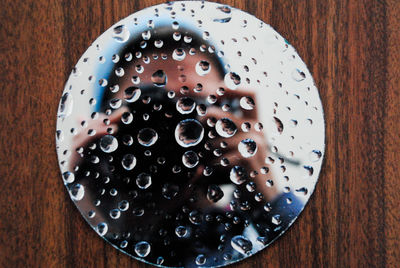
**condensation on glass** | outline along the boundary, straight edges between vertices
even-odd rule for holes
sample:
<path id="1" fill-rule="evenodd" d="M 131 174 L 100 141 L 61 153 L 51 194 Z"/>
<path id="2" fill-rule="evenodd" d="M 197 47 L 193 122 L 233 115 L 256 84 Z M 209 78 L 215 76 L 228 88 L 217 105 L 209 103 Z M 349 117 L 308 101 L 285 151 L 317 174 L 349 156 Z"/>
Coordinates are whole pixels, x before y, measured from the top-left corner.
<path id="1" fill-rule="evenodd" d="M 218 3 L 182 1 L 154 6 L 135 13 L 113 25 L 92 44 L 76 64 L 65 86 L 58 109 L 56 139 L 58 158 L 63 180 L 70 196 L 85 219 L 97 233 L 116 248 L 141 261 L 160 266 L 211 267 L 228 265 L 248 257 L 268 246 L 292 224 L 304 207 L 313 191 L 319 175 L 324 152 L 324 119 L 320 98 L 309 71 L 292 46 L 272 28 L 248 13 Z"/>

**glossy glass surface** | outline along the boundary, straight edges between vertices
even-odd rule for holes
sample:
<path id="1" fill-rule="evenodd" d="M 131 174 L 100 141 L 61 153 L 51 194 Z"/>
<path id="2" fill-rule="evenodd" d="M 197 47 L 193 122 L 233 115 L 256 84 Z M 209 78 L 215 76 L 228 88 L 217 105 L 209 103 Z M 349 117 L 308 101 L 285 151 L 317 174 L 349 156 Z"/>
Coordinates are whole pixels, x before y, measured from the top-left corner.
<path id="1" fill-rule="evenodd" d="M 243 11 L 215 3 L 195 1 L 184 1 L 154 6 L 135 13 L 113 25 L 92 44 L 74 67 L 63 92 L 58 110 L 56 139 L 59 162 L 63 180 L 71 198 L 87 221 L 96 232 L 115 247 L 137 259 L 160 266 L 211 267 L 227 265 L 250 256 L 266 247 L 287 229 L 299 215 L 314 189 L 321 167 L 324 150 L 324 125 L 323 112 L 317 89 L 307 68 L 292 46 L 268 25 Z"/>

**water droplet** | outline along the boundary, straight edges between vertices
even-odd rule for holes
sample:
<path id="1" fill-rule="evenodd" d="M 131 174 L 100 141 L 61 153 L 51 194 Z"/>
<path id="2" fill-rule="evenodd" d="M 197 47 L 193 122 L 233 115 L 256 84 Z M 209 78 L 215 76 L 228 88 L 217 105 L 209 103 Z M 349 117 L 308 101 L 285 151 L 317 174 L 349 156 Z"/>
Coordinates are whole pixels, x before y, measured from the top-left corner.
<path id="1" fill-rule="evenodd" d="M 240 153 L 243 157 L 247 158 L 251 157 L 255 155 L 257 151 L 257 145 L 255 141 L 251 139 L 243 139 L 238 145 L 238 149 Z"/>
<path id="2" fill-rule="evenodd" d="M 75 201 L 79 201 L 83 199 L 85 191 L 83 185 L 79 184 L 76 184 L 72 186 L 69 191 L 70 193 L 71 198 Z"/>
<path id="3" fill-rule="evenodd" d="M 203 76 L 207 74 L 211 71 L 211 66 L 209 62 L 204 60 L 200 60 L 196 65 L 195 69 L 197 74 L 201 76 Z"/>
<path id="4" fill-rule="evenodd" d="M 250 97 L 242 97 L 240 100 L 240 105 L 243 109 L 248 110 L 253 110 L 255 106 L 255 104 L 254 100 Z"/>
<path id="5" fill-rule="evenodd" d="M 234 236 L 231 240 L 231 245 L 235 250 L 244 255 L 250 253 L 253 247 L 253 246 L 250 240 L 249 240 L 245 237 L 241 235 L 236 235 L 238 236 Z"/>
<path id="6" fill-rule="evenodd" d="M 128 29 L 125 25 L 119 25 L 113 28 L 112 36 L 115 41 L 122 43 L 126 42 L 129 38 L 130 37 L 130 33 Z"/>
<path id="7" fill-rule="evenodd" d="M 191 98 L 187 97 L 183 97 L 179 99 L 176 104 L 176 109 L 182 114 L 187 114 L 191 113 L 194 109 L 196 105 L 195 101 Z"/>
<path id="8" fill-rule="evenodd" d="M 110 100 L 110 107 L 114 109 L 116 109 L 120 108 L 122 104 L 122 100 L 118 98 L 113 98 L 115 99 Z"/>
<path id="9" fill-rule="evenodd" d="M 172 58 L 177 61 L 183 61 L 185 59 L 186 55 L 186 54 L 183 48 L 178 48 L 173 51 Z"/>
<path id="10" fill-rule="evenodd" d="M 221 188 L 217 185 L 210 185 L 209 187 L 208 185 L 207 196 L 208 200 L 215 203 L 216 202 L 223 198 L 224 194 L 224 193 Z"/>
<path id="11" fill-rule="evenodd" d="M 114 137 L 111 135 L 104 135 L 100 140 L 99 145 L 102 151 L 106 153 L 110 153 L 115 151 L 118 147 L 118 140 Z"/>
<path id="12" fill-rule="evenodd" d="M 61 100 L 59 105 L 58 116 L 60 118 L 65 118 L 69 116 L 71 114 L 73 106 L 73 99 L 71 94 L 67 92 L 62 95 Z"/>
<path id="13" fill-rule="evenodd" d="M 207 109 L 206 105 L 202 104 L 198 104 L 200 105 L 197 105 L 196 109 L 197 113 L 199 116 L 203 116 L 206 115 L 207 111 Z"/>
<path id="14" fill-rule="evenodd" d="M 162 70 L 158 70 L 152 74 L 151 79 L 154 85 L 158 87 L 162 87 L 166 85 L 167 83 L 167 77 L 166 73 Z"/>
<path id="15" fill-rule="evenodd" d="M 146 41 L 150 39 L 151 37 L 151 31 L 149 30 L 145 31 L 142 33 L 142 35 L 143 40 L 147 40 Z"/>
<path id="16" fill-rule="evenodd" d="M 273 224 L 278 225 L 280 225 L 282 221 L 280 217 L 281 216 L 277 214 L 277 215 L 272 216 L 271 220 Z"/>
<path id="17" fill-rule="evenodd" d="M 125 124 L 129 124 L 133 121 L 133 117 L 132 113 L 128 112 L 124 112 L 121 117 L 121 121 Z"/>
<path id="18" fill-rule="evenodd" d="M 178 124 L 175 130 L 175 138 L 178 144 L 183 147 L 189 147 L 194 146 L 200 143 L 203 138 L 204 134 L 204 129 L 200 122 L 194 119 L 185 119 L 178 123 Z"/>
<path id="19" fill-rule="evenodd" d="M 148 256 L 151 250 L 151 247 L 149 243 L 145 241 L 141 241 L 136 244 L 134 249 L 136 254 L 140 257 L 144 258 L 144 257 Z"/>
<path id="20" fill-rule="evenodd" d="M 121 213 L 119 209 L 112 209 L 109 214 L 112 219 L 118 219 L 120 217 Z"/>
<path id="21" fill-rule="evenodd" d="M 118 203 L 118 207 L 120 211 L 124 211 L 128 210 L 129 206 L 129 202 L 127 200 L 123 200 Z"/>
<path id="22" fill-rule="evenodd" d="M 268 238 L 266 237 L 261 237 L 261 236 L 257 238 L 257 242 L 263 246 L 266 246 L 268 243 Z"/>
<path id="23" fill-rule="evenodd" d="M 158 135 L 156 131 L 154 129 L 150 128 L 145 128 L 140 130 L 137 136 L 138 142 L 143 146 L 148 147 L 153 145 L 158 139 Z"/>
<path id="24" fill-rule="evenodd" d="M 122 166 L 127 170 L 132 170 L 136 165 L 136 157 L 134 155 L 130 154 L 125 154 L 123 158 L 121 164 L 122 162 Z"/>
<path id="25" fill-rule="evenodd" d="M 299 82 L 304 80 L 306 77 L 305 73 L 298 69 L 296 69 L 292 71 L 292 77 L 295 81 Z"/>
<path id="26" fill-rule="evenodd" d="M 174 184 L 168 183 L 167 183 L 162 186 L 162 193 L 163 197 L 169 200 L 173 199 L 178 193 L 179 191 L 179 186 Z"/>
<path id="27" fill-rule="evenodd" d="M 233 166 L 230 172 L 230 178 L 232 182 L 238 185 L 243 184 L 247 179 L 247 170 L 240 166 Z"/>
<path id="28" fill-rule="evenodd" d="M 136 101 L 140 98 L 141 94 L 141 90 L 137 87 L 128 87 L 124 92 L 124 97 L 127 102 L 132 103 Z"/>
<path id="29" fill-rule="evenodd" d="M 227 118 L 223 118 L 218 120 L 215 126 L 215 128 L 218 134 L 222 137 L 228 138 L 233 136 L 237 132 L 237 128 L 236 126 L 231 119 Z"/>
<path id="30" fill-rule="evenodd" d="M 314 150 L 310 152 L 309 157 L 311 161 L 316 162 L 321 158 L 322 154 L 319 150 Z"/>
<path id="31" fill-rule="evenodd" d="M 70 183 L 74 182 L 75 178 L 75 177 L 74 173 L 67 171 L 62 174 L 64 182 L 66 183 Z"/>
<path id="32" fill-rule="evenodd" d="M 203 254 L 199 254 L 196 258 L 195 263 L 200 266 L 204 265 L 206 262 L 206 258 Z"/>
<path id="33" fill-rule="evenodd" d="M 188 168 L 192 168 L 196 166 L 199 162 L 199 158 L 197 154 L 193 151 L 188 151 L 183 154 L 182 159 L 183 164 Z"/>
<path id="34" fill-rule="evenodd" d="M 104 236 L 107 232 L 108 231 L 108 227 L 107 223 L 103 222 L 102 222 L 98 224 L 96 228 L 97 233 L 101 236 Z"/>
<path id="35" fill-rule="evenodd" d="M 225 75 L 224 80 L 225 85 L 230 89 L 234 90 L 240 85 L 241 81 L 241 77 L 237 74 L 234 72 L 230 72 Z"/>
<path id="36" fill-rule="evenodd" d="M 178 226 L 177 228 L 176 226 L 175 233 L 179 238 L 185 237 L 187 234 L 187 228 L 183 226 Z"/>
<path id="37" fill-rule="evenodd" d="M 150 175 L 146 173 L 142 173 L 137 176 L 136 181 L 137 186 L 141 189 L 144 190 L 150 187 L 152 183 L 152 180 L 151 175 Z"/>
<path id="38" fill-rule="evenodd" d="M 189 218 L 190 222 L 196 225 L 200 225 L 201 224 L 203 219 L 202 215 L 199 211 L 195 210 L 189 213 Z"/>

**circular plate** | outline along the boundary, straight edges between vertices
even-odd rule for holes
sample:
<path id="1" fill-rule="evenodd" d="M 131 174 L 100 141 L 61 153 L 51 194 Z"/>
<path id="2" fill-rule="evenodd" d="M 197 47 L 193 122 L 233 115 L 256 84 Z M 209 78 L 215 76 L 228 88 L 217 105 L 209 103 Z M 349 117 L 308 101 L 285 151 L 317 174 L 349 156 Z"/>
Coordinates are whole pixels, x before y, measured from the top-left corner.
<path id="1" fill-rule="evenodd" d="M 324 123 L 322 105 L 311 75 L 304 63 L 290 44 L 268 25 L 243 11 L 220 4 L 196 1 L 184 1 L 153 6 L 135 13 L 113 25 L 92 44 L 74 67 L 65 87 L 58 109 L 56 139 L 59 163 L 64 183 L 72 199 L 85 219 L 97 233 L 116 248 L 138 260 L 161 266 L 209 267 L 224 266 L 248 257 L 268 246 L 292 224 L 304 207 L 314 189 L 320 171 L 324 150 Z"/>

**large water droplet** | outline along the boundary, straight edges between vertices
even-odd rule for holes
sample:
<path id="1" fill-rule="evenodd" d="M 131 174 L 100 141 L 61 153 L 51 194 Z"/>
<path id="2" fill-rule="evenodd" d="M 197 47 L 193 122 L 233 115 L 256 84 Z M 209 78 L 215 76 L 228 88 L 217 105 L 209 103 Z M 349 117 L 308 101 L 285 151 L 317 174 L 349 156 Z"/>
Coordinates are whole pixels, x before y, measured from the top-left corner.
<path id="1" fill-rule="evenodd" d="M 182 114 L 188 114 L 192 112 L 195 108 L 196 104 L 194 100 L 192 98 L 186 97 L 182 97 L 177 101 L 176 106 L 177 111 L 181 113 Z"/>
<path id="2" fill-rule="evenodd" d="M 146 147 L 152 146 L 158 139 L 158 135 L 156 131 L 154 129 L 150 128 L 145 128 L 140 130 L 137 136 L 138 142 L 142 145 Z"/>
<path id="3" fill-rule="evenodd" d="M 144 257 L 148 256 L 151 250 L 151 247 L 149 243 L 145 241 L 141 241 L 136 244 L 134 249 L 136 254 L 140 257 L 144 258 Z"/>
<path id="4" fill-rule="evenodd" d="M 253 246 L 250 240 L 245 237 L 241 235 L 236 235 L 238 236 L 234 236 L 231 241 L 231 245 L 235 250 L 244 255 L 250 253 L 253 247 Z"/>
<path id="5" fill-rule="evenodd" d="M 211 71 L 211 66 L 209 62 L 204 60 L 200 60 L 196 65 L 195 69 L 198 75 L 203 76 L 207 74 Z"/>
<path id="6" fill-rule="evenodd" d="M 232 182 L 238 185 L 243 184 L 247 179 L 247 170 L 240 166 L 235 166 L 231 169 L 230 174 L 230 178 Z"/>
<path id="7" fill-rule="evenodd" d="M 121 162 L 123 167 L 127 170 L 132 170 L 136 165 L 136 157 L 134 155 L 130 154 L 125 154 Z"/>
<path id="8" fill-rule="evenodd" d="M 182 157 L 182 161 L 185 166 L 189 168 L 192 168 L 196 166 L 199 162 L 199 158 L 197 154 L 193 151 L 188 151 L 184 153 Z"/>
<path id="9" fill-rule="evenodd" d="M 124 97 L 127 102 L 132 103 L 136 101 L 140 98 L 141 94 L 141 90 L 137 87 L 128 87 L 124 92 Z"/>
<path id="10" fill-rule="evenodd" d="M 208 200 L 215 203 L 216 202 L 223 198 L 224 194 L 224 193 L 221 188 L 217 185 L 210 185 L 209 187 L 208 185 L 207 196 Z"/>
<path id="11" fill-rule="evenodd" d="M 162 87 L 166 85 L 167 83 L 167 77 L 166 73 L 162 70 L 158 70 L 152 74 L 151 79 L 154 85 L 158 87 Z"/>
<path id="12" fill-rule="evenodd" d="M 113 28 L 112 37 L 118 42 L 122 43 L 126 42 L 129 38 L 130 37 L 130 33 L 128 29 L 125 25 L 119 25 Z"/>
<path id="13" fill-rule="evenodd" d="M 99 144 L 102 151 L 106 153 L 110 153 L 115 151 L 118 147 L 118 140 L 114 137 L 111 135 L 104 135 L 100 140 Z"/>
<path id="14" fill-rule="evenodd" d="M 71 94 L 67 92 L 62 95 L 61 100 L 59 105 L 58 116 L 60 118 L 65 118 L 69 116 L 71 114 L 73 106 L 73 99 Z"/>
<path id="15" fill-rule="evenodd" d="M 79 184 L 76 184 L 72 186 L 69 191 L 70 193 L 71 198 L 75 201 L 79 201 L 83 199 L 85 191 L 83 185 Z"/>
<path id="16" fill-rule="evenodd" d="M 233 136 L 237 132 L 237 128 L 236 126 L 231 119 L 227 118 L 223 118 L 218 120 L 215 126 L 215 128 L 218 134 L 222 137 L 228 138 Z"/>
<path id="17" fill-rule="evenodd" d="M 242 97 L 240 100 L 240 105 L 243 109 L 248 110 L 253 110 L 255 106 L 255 104 L 254 100 L 250 97 L 246 96 L 248 97 Z"/>
<path id="18" fill-rule="evenodd" d="M 194 119 L 185 119 L 178 123 L 178 124 L 175 130 L 175 138 L 178 144 L 183 147 L 189 147 L 194 146 L 200 143 L 203 138 L 204 134 L 204 129 L 201 123 Z"/>
<path id="19" fill-rule="evenodd" d="M 136 179 L 136 183 L 139 188 L 144 190 L 150 187 L 152 183 L 152 180 L 151 175 L 150 175 L 146 173 L 142 173 L 138 175 Z"/>
<path id="20" fill-rule="evenodd" d="M 247 158 L 251 157 L 255 155 L 257 151 L 257 145 L 255 141 L 251 139 L 243 139 L 238 145 L 238 149 L 240 153 L 243 157 Z"/>

